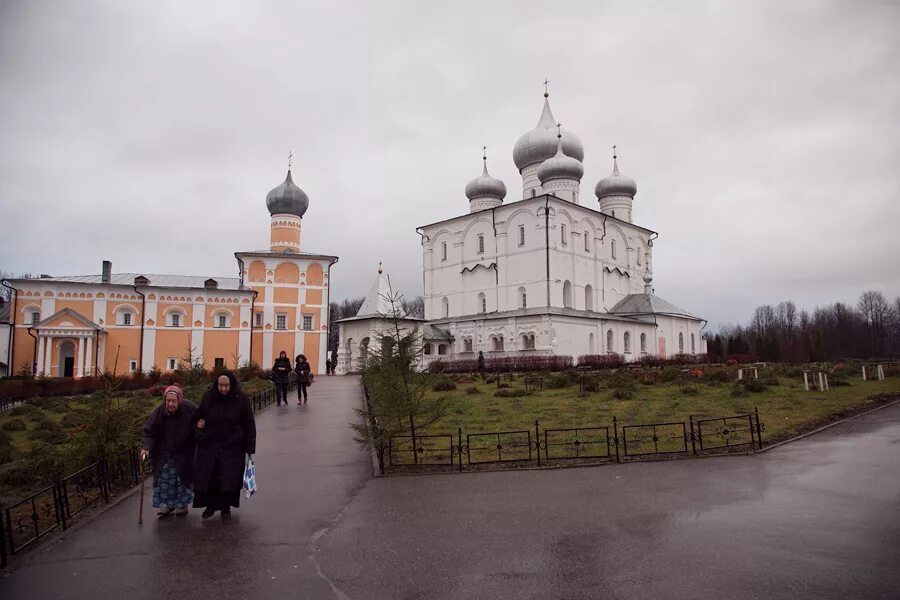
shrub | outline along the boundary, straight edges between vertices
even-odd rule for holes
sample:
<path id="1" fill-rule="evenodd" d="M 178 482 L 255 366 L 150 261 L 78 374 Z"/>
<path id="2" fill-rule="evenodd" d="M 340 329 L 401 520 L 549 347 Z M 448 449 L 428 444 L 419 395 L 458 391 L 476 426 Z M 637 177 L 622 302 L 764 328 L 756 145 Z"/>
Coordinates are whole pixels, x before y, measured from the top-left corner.
<path id="1" fill-rule="evenodd" d="M 39 417 L 33 420 L 35 432 L 40 431 L 61 431 L 62 427 L 61 425 L 44 414 L 41 414 Z"/>
<path id="2" fill-rule="evenodd" d="M 571 368 L 573 364 L 572 356 L 555 356 L 529 356 L 485 357 L 485 372 L 505 372 L 546 371 L 558 372 Z M 440 360 L 430 364 L 429 368 L 432 372 L 455 373 L 472 373 L 478 371 L 477 359 L 450 360 Z"/>
<path id="3" fill-rule="evenodd" d="M 11 416 L 19 416 L 32 417 L 33 415 L 41 413 L 42 414 L 40 409 L 35 406 L 31 404 L 22 404 L 11 409 L 8 414 Z"/>
<path id="4" fill-rule="evenodd" d="M 462 377 L 456 380 L 457 385 L 458 384 L 470 384 L 474 383 L 474 379 L 466 377 Z"/>
<path id="5" fill-rule="evenodd" d="M 834 378 L 829 380 L 829 386 L 833 387 L 837 387 L 852 386 L 849 382 L 843 379 L 838 378 Z"/>
<path id="6" fill-rule="evenodd" d="M 455 390 L 457 386 L 455 381 L 454 381 L 448 377 L 443 377 L 434 382 L 432 389 L 435 391 L 448 391 Z"/>
<path id="7" fill-rule="evenodd" d="M 633 392 L 627 388 L 615 388 L 612 393 L 613 398 L 616 398 L 620 400 L 627 400 L 634 397 L 634 392 Z"/>
<path id="8" fill-rule="evenodd" d="M 732 388 L 730 393 L 731 397 L 744 397 L 749 396 L 749 392 L 747 390 L 745 386 L 740 383 L 735 383 Z"/>
<path id="9" fill-rule="evenodd" d="M 684 384 L 680 386 L 680 392 L 684 395 L 696 395 L 700 393 L 700 390 L 698 386 L 694 384 Z"/>
<path id="10" fill-rule="evenodd" d="M 610 376 L 606 383 L 607 387 L 611 389 L 617 389 L 615 388 L 626 389 L 633 392 L 636 388 L 636 384 L 634 376 L 630 372 L 623 370 L 618 370 Z"/>
<path id="11" fill-rule="evenodd" d="M 676 381 L 681 379 L 683 375 L 682 371 L 677 367 L 671 366 L 667 366 L 660 372 L 659 380 L 666 383 Z"/>
<path id="12" fill-rule="evenodd" d="M 13 452 L 10 462 L 0 461 L 7 463 L 0 466 L 0 483 L 9 486 L 26 486 L 34 484 L 36 480 L 35 466 L 31 461 L 24 458 L 16 458 Z"/>
<path id="13" fill-rule="evenodd" d="M 616 368 L 623 366 L 625 362 L 623 356 L 613 353 L 608 354 L 584 355 L 578 357 L 578 367 L 588 367 L 593 369 Z"/>
<path id="14" fill-rule="evenodd" d="M 595 377 L 585 377 L 582 382 L 582 391 L 590 393 L 600 391 L 601 387 L 599 378 Z"/>
<path id="15" fill-rule="evenodd" d="M 767 387 L 763 381 L 758 379 L 751 379 L 744 382 L 744 386 L 747 391 L 754 393 L 761 393 L 766 391 Z"/>
<path id="16" fill-rule="evenodd" d="M 72 429 L 82 425 L 86 422 L 87 418 L 85 414 L 78 412 L 70 412 L 63 416 L 61 422 L 62 426 L 68 429 Z"/>
<path id="17" fill-rule="evenodd" d="M 21 419 L 17 418 L 13 418 L 6 421 L 0 426 L 0 430 L 5 431 L 22 431 L 26 429 L 26 423 Z"/>
<path id="18" fill-rule="evenodd" d="M 720 368 L 718 369 L 708 370 L 704 373 L 703 378 L 704 380 L 714 382 L 725 383 L 731 380 L 731 374 L 726 370 Z"/>
<path id="19" fill-rule="evenodd" d="M 765 377 L 767 378 L 762 378 L 758 380 L 765 386 L 779 386 L 779 380 L 775 377 Z"/>
<path id="20" fill-rule="evenodd" d="M 654 370 L 643 370 L 639 371 L 637 376 L 639 381 L 645 385 L 655 385 L 659 380 L 659 373 Z"/>
<path id="21" fill-rule="evenodd" d="M 503 389 L 510 388 L 510 385 L 507 383 L 501 383 L 503 382 L 497 384 L 498 389 Z"/>
<path id="22" fill-rule="evenodd" d="M 544 387 L 548 389 L 558 389 L 568 387 L 571 383 L 568 375 L 562 373 L 558 373 L 546 377 L 544 381 Z"/>
<path id="23" fill-rule="evenodd" d="M 56 444 L 65 441 L 67 437 L 66 433 L 61 429 L 37 429 L 31 433 L 31 438 L 34 440 L 44 442 L 50 444 Z"/>
<path id="24" fill-rule="evenodd" d="M 521 389 L 500 389 L 495 392 L 494 397 L 502 397 L 506 398 L 523 397 L 527 396 L 528 394 L 525 390 Z"/>
<path id="25" fill-rule="evenodd" d="M 481 390 L 474 386 L 465 389 L 465 393 L 468 395 L 478 395 L 482 394 Z"/>

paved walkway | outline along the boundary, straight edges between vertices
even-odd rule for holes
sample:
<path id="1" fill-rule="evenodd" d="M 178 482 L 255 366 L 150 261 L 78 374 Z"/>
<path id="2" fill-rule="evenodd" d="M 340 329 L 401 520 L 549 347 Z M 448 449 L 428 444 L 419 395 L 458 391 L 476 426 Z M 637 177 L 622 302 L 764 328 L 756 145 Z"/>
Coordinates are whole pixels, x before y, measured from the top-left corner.
<path id="1" fill-rule="evenodd" d="M 163 598 L 441 599 L 471 598 L 662 599 L 898 599 L 900 589 L 900 406 L 894 406 L 762 455 L 570 469 L 370 479 L 369 455 L 358 450 L 348 426 L 359 398 L 355 378 L 319 378 L 309 407 L 271 408 L 258 417 L 260 493 L 237 510 L 232 522 L 201 521 L 197 510 L 184 520 L 150 518 L 138 527 L 136 498 L 130 498 L 57 544 L 36 553 L 0 584 L 2 600 L 57 598 L 93 600 Z"/>
<path id="2" fill-rule="evenodd" d="M 233 512 L 234 519 L 224 522 L 217 517 L 203 522 L 197 509 L 185 518 L 157 520 L 152 510 L 149 484 L 145 494 L 145 519 L 142 526 L 137 526 L 137 496 L 127 499 L 54 546 L 37 551 L 0 583 L 0 597 L 4 600 L 83 599 L 100 600 L 179 598 L 223 600 L 233 598 L 335 598 L 330 585 L 319 574 L 312 547 L 314 538 L 328 529 L 355 492 L 371 475 L 371 459 L 353 440 L 347 423 L 355 419 L 353 410 L 359 406 L 358 380 L 347 377 L 319 377 L 311 388 L 309 405 L 297 407 L 295 397 L 289 407 L 271 407 L 257 416 L 258 440 L 256 457 L 260 492 Z"/>
<path id="3" fill-rule="evenodd" d="M 661 599 L 891 599 L 900 599 L 900 405 L 894 406 L 760 455 L 556 470 L 376 479 L 363 488 L 319 546 L 324 572 L 347 597 L 369 600 L 403 598 L 452 599 L 467 598 Z"/>

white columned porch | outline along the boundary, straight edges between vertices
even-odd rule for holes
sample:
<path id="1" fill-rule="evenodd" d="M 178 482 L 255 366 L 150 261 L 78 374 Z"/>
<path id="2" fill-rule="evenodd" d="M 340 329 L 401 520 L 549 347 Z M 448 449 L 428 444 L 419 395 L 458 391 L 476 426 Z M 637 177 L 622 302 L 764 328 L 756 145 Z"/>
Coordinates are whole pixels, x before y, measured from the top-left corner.
<path id="1" fill-rule="evenodd" d="M 89 377 L 93 375 L 93 336 L 89 336 L 86 341 L 86 345 L 85 362 L 86 369 L 85 376 Z"/>
<path id="2" fill-rule="evenodd" d="M 52 372 L 53 344 L 53 336 L 46 336 L 45 340 L 46 346 L 44 354 L 44 363 L 41 368 L 42 374 L 46 376 L 52 376 Z"/>
<path id="3" fill-rule="evenodd" d="M 78 347 L 78 360 L 75 374 L 76 378 L 80 378 L 84 377 L 85 371 L 85 337 L 81 336 L 77 339 L 79 340 Z"/>
<path id="4" fill-rule="evenodd" d="M 39 333 L 38 338 L 38 352 L 34 375 L 38 376 L 43 374 L 44 364 L 45 360 L 46 344 L 46 337 L 42 336 Z"/>

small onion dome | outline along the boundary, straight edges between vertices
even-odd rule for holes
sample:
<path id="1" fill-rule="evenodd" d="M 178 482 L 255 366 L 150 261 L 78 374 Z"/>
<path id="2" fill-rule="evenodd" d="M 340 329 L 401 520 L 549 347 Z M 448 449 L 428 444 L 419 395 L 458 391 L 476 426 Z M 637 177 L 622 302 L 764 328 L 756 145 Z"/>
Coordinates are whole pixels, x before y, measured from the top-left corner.
<path id="1" fill-rule="evenodd" d="M 595 188 L 595 193 L 598 199 L 611 196 L 625 196 L 633 198 L 636 195 L 637 189 L 635 181 L 630 177 L 620 174 L 615 157 L 614 158 L 614 169 L 611 175 L 599 181 Z"/>
<path id="2" fill-rule="evenodd" d="M 490 176 L 487 169 L 485 159 L 484 164 L 483 173 L 468 183 L 465 188 L 465 193 L 468 199 L 471 200 L 482 198 L 494 198 L 502 201 L 505 197 L 507 192 L 506 187 L 502 180 Z"/>
<path id="3" fill-rule="evenodd" d="M 309 203 L 309 199 L 306 193 L 293 182 L 290 169 L 288 170 L 286 178 L 284 182 L 270 191 L 267 195 L 266 202 L 270 215 L 281 214 L 288 214 L 295 215 L 302 218 L 308 208 Z"/>
<path id="4" fill-rule="evenodd" d="M 584 169 L 582 163 L 578 160 L 564 154 L 561 137 L 558 141 L 556 154 L 542 163 L 537 172 L 537 176 L 542 184 L 548 181 L 556 179 L 572 179 L 580 181 L 584 173 Z"/>
<path id="5" fill-rule="evenodd" d="M 521 136 L 516 143 L 513 150 L 513 159 L 520 172 L 526 167 L 533 164 L 542 163 L 555 155 L 557 148 L 557 123 L 550 109 L 549 102 L 545 96 L 543 111 L 540 118 L 534 129 Z M 562 129 L 564 154 L 582 162 L 584 158 L 584 149 L 582 143 L 576 135 L 566 129 Z"/>

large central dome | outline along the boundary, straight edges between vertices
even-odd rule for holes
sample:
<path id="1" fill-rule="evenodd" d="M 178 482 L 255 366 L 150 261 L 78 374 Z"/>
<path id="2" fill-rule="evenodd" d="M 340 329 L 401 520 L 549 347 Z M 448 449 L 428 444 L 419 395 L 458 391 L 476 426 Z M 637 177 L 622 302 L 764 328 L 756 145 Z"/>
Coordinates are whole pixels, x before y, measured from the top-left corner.
<path id="1" fill-rule="evenodd" d="M 552 157 L 556 154 L 558 137 L 557 123 L 551 111 L 546 94 L 542 114 L 535 128 L 520 137 L 513 148 L 513 159 L 520 172 L 529 165 L 539 164 Z M 562 148 L 565 155 L 582 162 L 584 158 L 584 151 L 582 143 L 575 134 L 563 127 L 561 131 L 563 137 Z"/>

